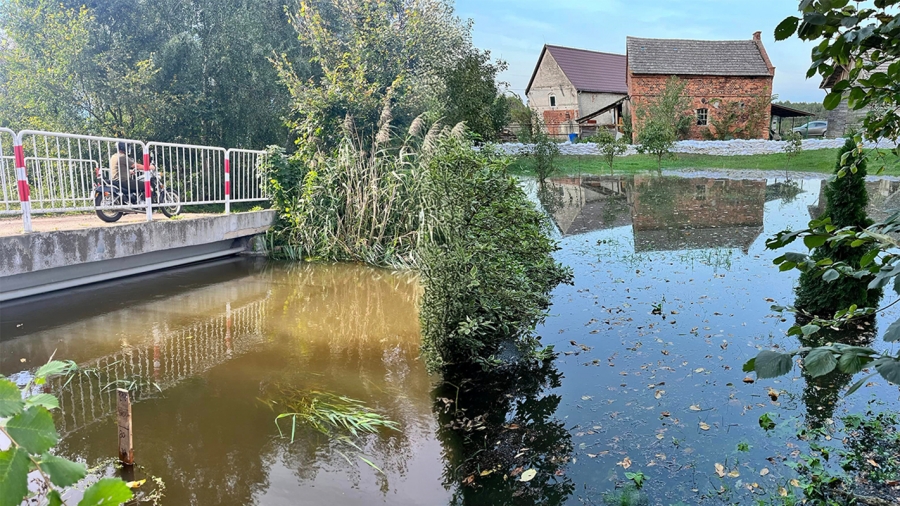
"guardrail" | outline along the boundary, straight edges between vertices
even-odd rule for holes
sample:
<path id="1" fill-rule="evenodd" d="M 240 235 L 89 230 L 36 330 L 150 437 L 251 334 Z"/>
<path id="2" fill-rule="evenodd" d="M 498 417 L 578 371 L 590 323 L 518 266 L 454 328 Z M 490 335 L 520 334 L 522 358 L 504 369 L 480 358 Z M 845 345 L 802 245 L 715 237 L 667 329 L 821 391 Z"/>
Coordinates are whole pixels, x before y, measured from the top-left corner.
<path id="1" fill-rule="evenodd" d="M 130 176 L 112 182 L 112 165 L 118 166 L 119 147 L 124 146 L 128 167 L 137 169 L 139 174 L 144 167 L 155 166 L 161 184 L 179 197 L 181 206 L 224 204 L 226 213 L 230 212 L 232 202 L 268 202 L 267 180 L 264 167 L 266 153 L 262 151 L 160 142 L 146 142 L 138 140 L 31 130 L 17 132 L 0 127 L 0 215 L 22 215 L 24 232 L 32 232 L 31 216 L 35 214 L 114 209 L 145 212 L 147 221 L 153 220 L 153 208 L 167 207 L 170 202 L 159 202 L 142 195 L 154 195 L 149 177 L 143 182 L 143 188 L 129 186 L 137 182 Z M 133 200 L 111 204 L 97 196 L 102 194 L 102 185 L 108 186 L 111 182 L 122 188 L 126 194 L 132 192 L 139 196 Z"/>

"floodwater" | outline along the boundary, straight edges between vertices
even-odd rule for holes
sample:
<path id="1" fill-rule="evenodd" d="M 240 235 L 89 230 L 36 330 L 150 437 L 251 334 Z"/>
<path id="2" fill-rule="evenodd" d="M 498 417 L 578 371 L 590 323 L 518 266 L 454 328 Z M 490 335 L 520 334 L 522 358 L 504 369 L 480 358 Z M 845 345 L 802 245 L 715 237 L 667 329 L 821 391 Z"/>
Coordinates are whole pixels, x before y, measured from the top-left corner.
<path id="1" fill-rule="evenodd" d="M 549 215 L 561 248 L 556 257 L 574 270 L 574 283 L 556 289 L 551 314 L 536 331 L 559 355 L 542 366 L 438 387 L 420 359 L 416 304 L 420 289 L 415 276 L 352 265 L 295 265 L 248 260 L 228 260 L 49 296 L 0 307 L 0 373 L 25 383 L 31 370 L 52 356 L 76 361 L 85 371 L 66 383 L 59 379 L 49 388 L 61 398 L 59 453 L 113 473 L 105 463 L 117 453 L 111 390 L 120 386 L 133 391 L 137 477 L 160 477 L 165 484 L 163 505 L 396 504 L 606 504 L 627 481 L 626 471 L 644 474 L 643 504 L 744 504 L 790 491 L 795 473 L 788 465 L 809 449 L 797 431 L 808 425 L 835 434 L 822 444 L 838 444 L 842 413 L 900 409 L 900 390 L 877 377 L 849 399 L 839 394 L 851 379 L 811 380 L 798 369 L 780 379 L 746 382 L 741 366 L 762 348 L 801 346 L 784 333 L 795 321 L 772 312 L 771 304 L 791 305 L 796 274 L 779 272 L 763 242 L 779 230 L 800 228 L 823 209 L 822 180 L 741 179 L 718 173 L 708 177 L 641 176 L 556 179 L 541 189 L 527 180 L 524 187 Z M 291 441 L 291 419 L 275 420 L 289 402 L 329 399 L 348 396 L 398 424 L 400 429 L 331 438 L 300 422 Z M 876 219 L 900 207 L 900 182 L 871 181 L 871 213 Z M 877 331 L 867 337 L 876 349 L 897 351 L 877 337 L 900 313 L 893 309 L 876 316 Z M 765 412 L 776 424 L 767 432 L 758 421 Z M 538 471 L 530 481 L 519 481 L 531 469 Z"/>

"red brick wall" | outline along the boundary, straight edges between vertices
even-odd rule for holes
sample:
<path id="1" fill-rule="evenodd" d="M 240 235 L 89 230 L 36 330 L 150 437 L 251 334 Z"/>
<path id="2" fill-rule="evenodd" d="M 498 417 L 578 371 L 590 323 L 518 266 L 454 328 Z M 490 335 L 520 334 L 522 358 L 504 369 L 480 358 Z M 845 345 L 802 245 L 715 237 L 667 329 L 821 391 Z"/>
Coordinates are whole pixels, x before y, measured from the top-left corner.
<path id="1" fill-rule="evenodd" d="M 546 126 L 548 134 L 552 136 L 563 136 L 569 133 L 574 126 L 578 111 L 573 109 L 561 109 L 557 110 L 545 110 L 543 113 L 543 120 Z"/>
<path id="2" fill-rule="evenodd" d="M 692 98 L 692 109 L 708 108 L 711 119 L 715 117 L 716 109 L 708 101 L 717 97 L 725 102 L 743 102 L 749 105 L 755 99 L 761 96 L 771 96 L 772 84 L 772 77 L 689 76 L 677 76 L 686 82 L 685 93 Z M 639 127 L 635 110 L 659 94 L 664 89 L 666 81 L 672 76 L 666 75 L 633 75 L 629 72 L 626 77 L 629 95 L 632 103 L 632 120 L 636 137 Z M 696 124 L 692 126 L 689 138 L 700 140 L 704 139 L 703 131 L 714 127 L 710 124 L 701 127 Z M 766 119 L 755 138 L 768 138 L 770 119 L 770 111 L 766 110 Z"/>

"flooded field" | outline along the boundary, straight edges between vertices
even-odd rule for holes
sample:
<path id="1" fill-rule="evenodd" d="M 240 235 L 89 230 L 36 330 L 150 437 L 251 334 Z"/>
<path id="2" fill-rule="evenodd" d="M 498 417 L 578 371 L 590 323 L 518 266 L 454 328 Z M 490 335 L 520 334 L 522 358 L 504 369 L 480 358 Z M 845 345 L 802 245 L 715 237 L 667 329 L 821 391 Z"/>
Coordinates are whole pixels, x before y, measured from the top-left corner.
<path id="1" fill-rule="evenodd" d="M 134 391 L 135 453 L 141 476 L 158 476 L 165 484 L 163 504 L 617 504 L 628 473 L 643 474 L 643 494 L 627 504 L 747 504 L 800 492 L 791 482 L 798 474 L 787 465 L 810 451 L 804 426 L 822 430 L 821 445 L 840 445 L 840 417 L 848 412 L 900 410 L 900 391 L 877 377 L 853 396 L 842 398 L 850 377 L 810 379 L 798 369 L 780 379 L 752 381 L 740 368 L 762 348 L 800 346 L 784 333 L 795 322 L 771 311 L 772 304 L 791 305 L 796 274 L 779 272 L 763 242 L 776 231 L 801 228 L 823 209 L 822 180 L 733 179 L 726 177 L 629 176 L 558 179 L 541 188 L 523 183 L 551 218 L 561 246 L 556 258 L 574 269 L 574 284 L 557 288 L 550 316 L 537 332 L 559 357 L 541 367 L 439 388 L 420 360 L 416 276 L 351 265 L 295 265 L 247 260 L 223 261 L 2 306 L 0 314 L 0 372 L 24 384 L 33 369 L 52 356 L 77 361 L 84 373 L 49 386 L 62 402 L 56 421 L 62 436 L 59 453 L 101 467 L 117 452 L 112 390 L 119 386 Z M 342 397 L 356 399 L 399 426 L 340 439 L 275 416 L 300 403 L 326 403 Z M 900 208 L 900 182 L 869 182 L 873 219 Z M 877 316 L 877 333 L 900 316 L 894 308 Z M 866 337 L 876 349 L 894 350 L 872 332 Z"/>

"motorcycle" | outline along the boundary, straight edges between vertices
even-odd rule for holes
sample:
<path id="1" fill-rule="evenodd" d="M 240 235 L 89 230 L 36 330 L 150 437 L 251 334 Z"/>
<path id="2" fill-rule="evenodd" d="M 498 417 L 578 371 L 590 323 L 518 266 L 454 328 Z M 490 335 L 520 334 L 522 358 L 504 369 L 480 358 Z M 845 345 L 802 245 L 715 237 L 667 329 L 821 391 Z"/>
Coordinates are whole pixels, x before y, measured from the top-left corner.
<path id="1" fill-rule="evenodd" d="M 181 204 L 178 194 L 165 186 L 162 181 L 159 170 L 155 167 L 148 170 L 137 170 L 137 178 L 138 186 L 134 188 L 122 187 L 126 184 L 120 181 L 116 182 L 105 179 L 101 170 L 97 168 L 96 172 L 94 193 L 95 197 L 95 210 L 97 215 L 102 221 L 110 223 L 118 221 L 125 214 L 138 214 L 146 212 L 146 198 L 137 190 L 144 188 L 146 179 L 150 177 L 151 185 L 151 197 L 154 203 L 162 204 L 159 208 L 165 216 L 171 218 L 179 214 L 181 210 Z"/>

